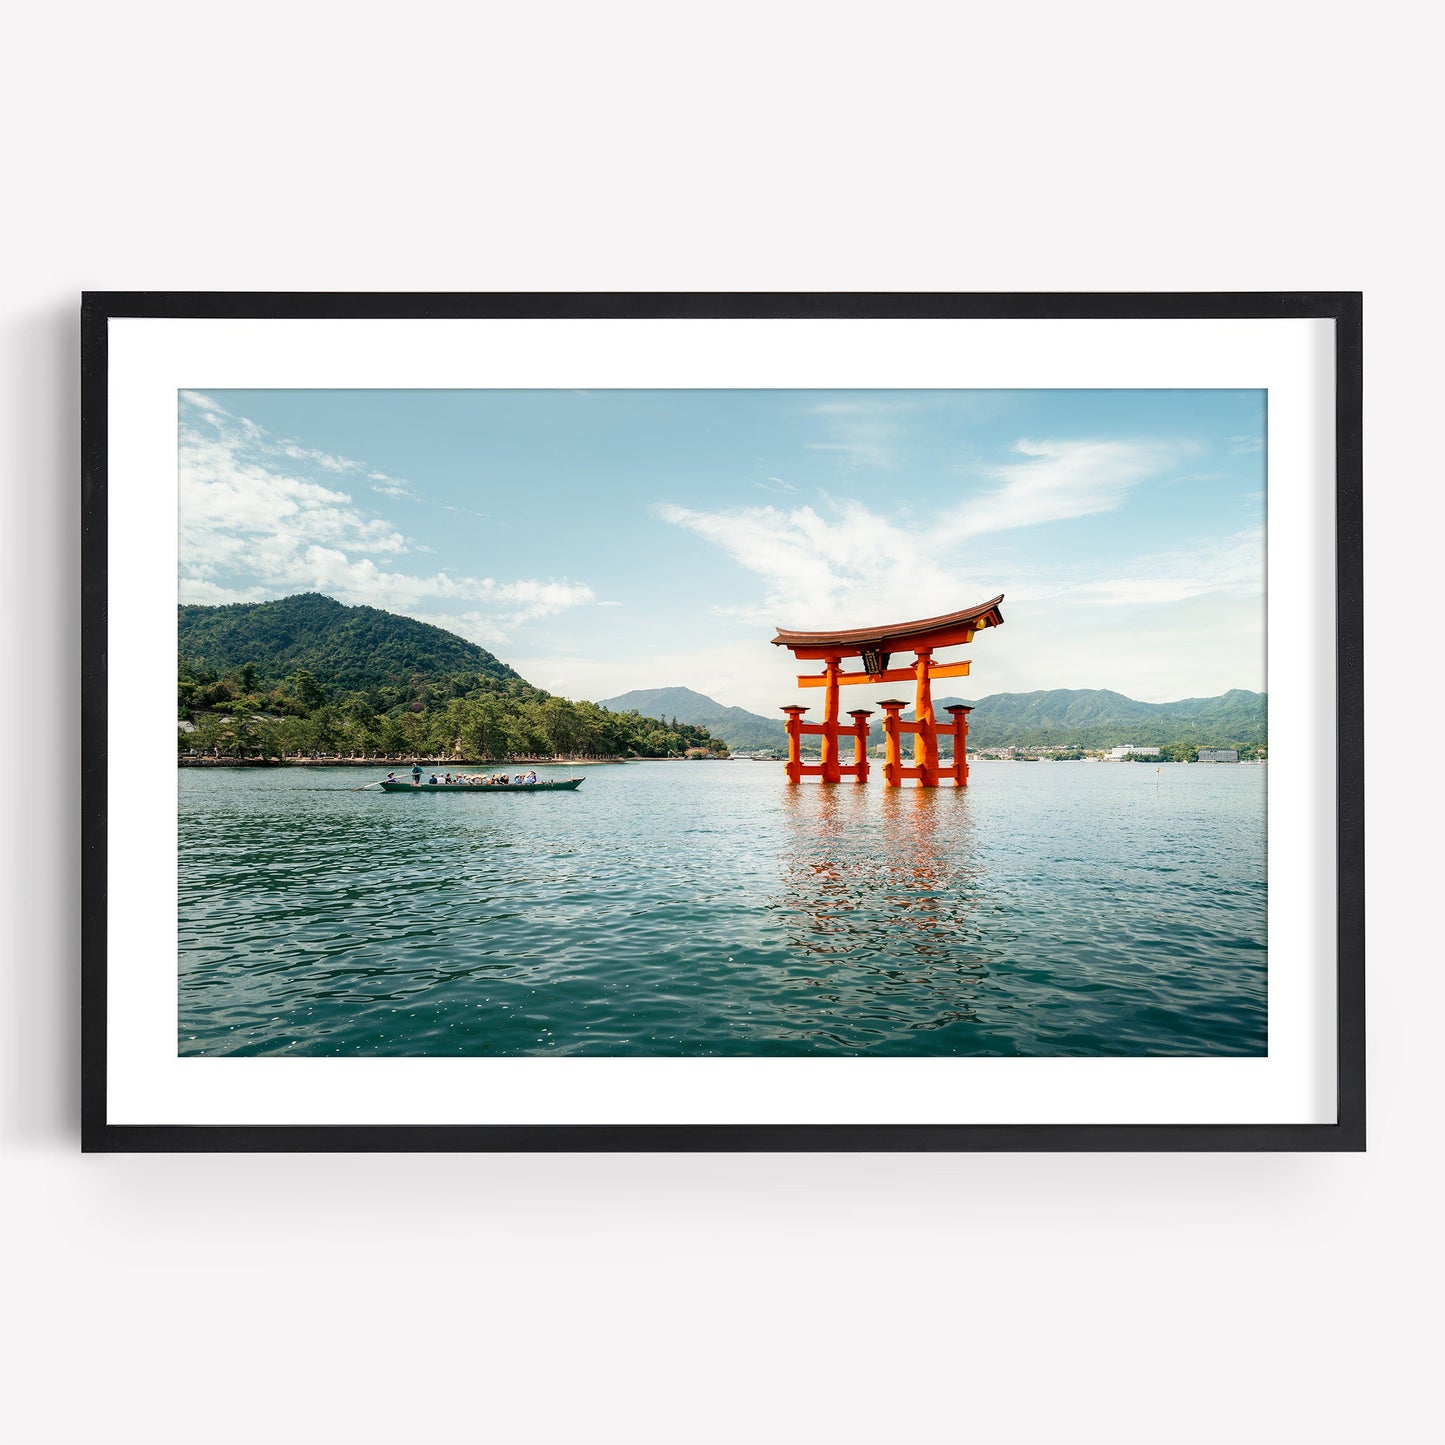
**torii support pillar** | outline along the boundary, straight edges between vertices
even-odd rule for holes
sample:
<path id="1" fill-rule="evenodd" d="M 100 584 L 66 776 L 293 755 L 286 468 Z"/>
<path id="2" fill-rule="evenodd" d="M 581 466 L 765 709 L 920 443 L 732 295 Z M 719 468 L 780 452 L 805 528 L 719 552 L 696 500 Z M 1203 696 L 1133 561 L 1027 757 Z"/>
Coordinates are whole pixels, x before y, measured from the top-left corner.
<path id="1" fill-rule="evenodd" d="M 870 709 L 851 710 L 848 715 L 853 719 L 854 757 L 851 767 L 855 782 L 861 784 L 867 782 L 868 772 L 867 748 L 870 729 L 868 720 L 872 714 Z"/>
<path id="2" fill-rule="evenodd" d="M 967 785 L 969 772 L 967 754 L 968 715 L 974 709 L 967 705 L 954 705 L 946 708 L 953 720 L 952 730 L 954 762 L 951 770 L 955 787 L 963 787 Z"/>
<path id="3" fill-rule="evenodd" d="M 968 715 L 973 709 L 968 705 L 955 705 L 948 708 L 952 721 L 942 728 L 919 720 L 905 721 L 900 714 L 909 703 L 900 699 L 889 699 L 879 703 L 884 712 L 885 760 L 883 770 L 885 785 L 898 788 L 905 779 L 917 779 L 921 787 L 935 787 L 942 781 L 952 781 L 956 787 L 965 787 L 968 781 L 967 746 Z M 902 737 L 913 733 L 916 751 L 922 744 L 923 761 L 906 768 L 902 761 Z M 946 767 L 938 762 L 937 739 L 939 732 L 953 736 L 954 756 L 952 764 Z"/>
<path id="4" fill-rule="evenodd" d="M 781 708 L 788 716 L 787 724 L 789 743 L 788 779 L 795 784 L 805 776 L 819 776 L 823 782 L 839 783 L 843 771 L 852 771 L 840 767 L 839 752 L 839 679 L 841 656 L 833 655 L 826 659 L 825 673 L 820 681 L 826 686 L 824 721 L 820 724 L 802 722 L 802 716 L 809 709 L 795 705 Z M 803 765 L 801 758 L 801 737 L 806 734 L 820 737 L 821 752 L 819 765 Z"/>
<path id="5" fill-rule="evenodd" d="M 932 662 L 932 648 L 918 648 L 914 667 L 916 682 L 915 709 L 914 761 L 920 786 L 932 788 L 938 785 L 938 747 L 936 722 L 931 695 L 930 669 Z"/>
<path id="6" fill-rule="evenodd" d="M 840 782 L 845 774 L 852 776 L 857 783 L 866 782 L 868 771 L 866 752 L 871 710 L 855 710 L 848 715 L 853 718 L 851 730 L 854 741 L 854 760 L 849 765 L 838 762 L 839 730 L 836 716 L 820 724 L 805 723 L 802 716 L 809 710 L 794 704 L 781 709 L 787 716 L 786 726 L 789 746 L 786 774 L 790 784 L 797 784 L 806 776 L 817 776 L 824 782 Z M 819 764 L 803 764 L 801 752 L 801 740 L 804 735 L 820 736 L 823 754 Z"/>
<path id="7" fill-rule="evenodd" d="M 913 770 L 905 770 L 902 765 L 901 750 L 901 737 L 903 732 L 911 729 L 912 725 L 901 721 L 901 711 L 907 704 L 904 700 L 889 699 L 879 703 L 884 713 L 883 727 L 885 742 L 885 758 L 883 770 L 885 785 L 891 787 L 900 787 L 905 772 L 912 774 Z"/>
<path id="8" fill-rule="evenodd" d="M 821 742 L 821 777 L 824 782 L 836 783 L 841 780 L 839 749 L 839 682 L 841 655 L 831 655 L 826 658 L 825 673 L 826 685 L 824 722 L 819 731 Z"/>
<path id="9" fill-rule="evenodd" d="M 789 748 L 786 772 L 789 784 L 798 784 L 802 779 L 801 739 L 803 725 L 802 718 L 808 709 L 800 706 L 788 706 L 781 709 L 787 715 L 786 726 Z"/>

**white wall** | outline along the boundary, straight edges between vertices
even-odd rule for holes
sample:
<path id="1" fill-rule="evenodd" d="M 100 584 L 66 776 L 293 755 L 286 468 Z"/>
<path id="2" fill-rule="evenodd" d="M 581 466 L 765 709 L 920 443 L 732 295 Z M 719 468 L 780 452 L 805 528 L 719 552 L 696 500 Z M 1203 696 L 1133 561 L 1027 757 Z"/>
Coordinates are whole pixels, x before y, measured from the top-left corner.
<path id="1" fill-rule="evenodd" d="M 55 6 L 0 11 L 0 407 L 7 693 L 0 750 L 15 780 L 5 812 L 0 1229 L 0 1422 L 8 1439 L 31 1441 L 801 1440 L 1370 1441 L 1438 1439 L 1441 947 L 1429 900 L 1439 833 L 1423 793 L 1431 758 L 1372 754 L 1371 1152 L 1361 1157 L 80 1158 L 76 1135 L 77 300 L 80 289 L 1166 289 L 1363 288 L 1367 295 L 1371 702 L 1387 733 L 1436 730 L 1441 692 L 1424 593 L 1439 576 L 1440 214 L 1439 6 L 594 7 Z"/>

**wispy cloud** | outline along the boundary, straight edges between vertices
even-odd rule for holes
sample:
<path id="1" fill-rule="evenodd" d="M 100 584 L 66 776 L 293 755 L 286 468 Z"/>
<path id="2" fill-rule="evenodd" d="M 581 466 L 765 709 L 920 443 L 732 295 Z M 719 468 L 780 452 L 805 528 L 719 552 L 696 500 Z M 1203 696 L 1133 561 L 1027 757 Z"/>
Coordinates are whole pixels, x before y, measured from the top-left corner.
<path id="1" fill-rule="evenodd" d="M 317 449 L 303 447 L 289 439 L 278 444 L 274 450 L 291 459 L 302 461 L 312 461 L 326 470 L 337 474 L 354 473 L 364 471 L 364 464 Z"/>
<path id="2" fill-rule="evenodd" d="M 968 499 L 940 520 L 940 538 L 952 544 L 981 535 L 1112 511 L 1121 506 L 1133 490 L 1145 482 L 1167 476 L 1191 449 L 1187 444 L 1115 440 L 1041 441 L 1021 440 L 1013 447 L 1025 460 L 988 469 L 981 474 L 996 485 Z"/>
<path id="3" fill-rule="evenodd" d="M 181 390 L 182 402 L 218 431 L 244 441 L 254 454 L 317 467 L 337 478 L 351 476 L 363 479 L 379 494 L 420 500 L 411 482 L 374 469 L 365 462 L 305 445 L 293 437 L 274 438 L 262 427 L 250 419 L 236 415 L 206 394 L 190 390 Z"/>
<path id="4" fill-rule="evenodd" d="M 363 507 L 333 479 L 349 474 L 385 496 L 409 495 L 410 484 L 354 460 L 302 445 L 293 439 L 278 442 L 254 422 L 235 415 L 204 394 L 184 392 L 180 433 L 180 601 L 210 603 L 248 601 L 301 590 L 319 590 L 351 604 L 362 603 L 434 621 L 488 646 L 507 641 L 514 627 L 597 601 L 590 586 L 567 579 L 512 579 L 410 571 L 399 565 L 401 557 L 430 551 Z"/>
<path id="5" fill-rule="evenodd" d="M 857 398 L 815 403 L 804 408 L 805 414 L 818 418 L 825 439 L 805 442 L 806 450 L 833 454 L 847 469 L 892 470 L 900 464 L 905 430 L 902 421 L 905 414 L 919 410 L 918 401 Z"/>
<path id="6" fill-rule="evenodd" d="M 381 472 L 368 471 L 365 478 L 374 492 L 391 497 L 415 499 L 417 495 L 415 489 L 409 481 L 393 477 Z"/>
<path id="7" fill-rule="evenodd" d="M 1262 597 L 1266 578 L 1265 537 L 1262 525 L 1201 547 L 1160 554 L 1141 560 L 1128 574 L 1108 576 L 1079 585 L 1071 591 L 1080 601 L 1095 600 L 1105 604 L 1143 604 L 1154 606 L 1217 594 L 1247 599 Z"/>
<path id="8" fill-rule="evenodd" d="M 705 539 L 763 581 L 762 595 L 756 604 L 733 604 L 730 613 L 752 619 L 764 611 L 784 626 L 805 618 L 819 626 L 867 616 L 922 614 L 981 597 L 1006 588 L 978 562 L 964 570 L 962 545 L 986 535 L 1107 512 L 1122 505 L 1134 489 L 1171 471 L 1188 449 L 1182 445 L 1129 441 L 1023 441 L 1014 448 L 1022 459 L 983 472 L 983 484 L 922 522 L 895 512 L 884 514 L 853 498 L 829 501 L 821 512 L 808 505 L 739 507 L 707 512 L 670 504 L 659 508 L 660 517 Z"/>

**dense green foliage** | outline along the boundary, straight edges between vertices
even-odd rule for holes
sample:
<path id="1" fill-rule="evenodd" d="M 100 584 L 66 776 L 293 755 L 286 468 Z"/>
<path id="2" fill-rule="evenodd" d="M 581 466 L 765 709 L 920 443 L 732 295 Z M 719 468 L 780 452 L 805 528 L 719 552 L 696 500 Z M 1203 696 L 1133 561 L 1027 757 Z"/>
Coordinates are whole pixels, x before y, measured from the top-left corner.
<path id="1" fill-rule="evenodd" d="M 722 739 L 732 750 L 750 751 L 772 748 L 786 750 L 788 740 L 783 720 L 763 717 L 738 707 L 727 707 L 704 695 L 682 686 L 634 691 L 603 701 L 598 705 L 616 712 L 634 711 L 648 717 L 670 718 L 705 727 L 712 736 Z"/>
<path id="2" fill-rule="evenodd" d="M 680 756 L 698 752 L 725 755 L 728 748 L 699 726 L 611 712 L 589 702 L 572 702 L 535 688 L 484 650 L 438 628 L 369 608 L 349 608 L 314 593 L 270 603 L 181 608 L 177 714 L 195 730 L 179 730 L 179 749 L 221 756 L 357 755 L 495 760 L 510 757 Z"/>
<path id="3" fill-rule="evenodd" d="M 1097 751 L 1125 745 L 1162 747 L 1164 758 L 1191 761 L 1198 747 L 1239 748 L 1243 757 L 1257 755 L 1267 743 L 1267 695 L 1236 689 L 1217 697 L 1155 704 L 1141 702 L 1112 691 L 1059 689 L 1024 693 L 999 693 L 980 699 L 970 717 L 969 747 L 1061 747 Z M 937 710 L 967 699 L 943 698 L 934 703 Z"/>
<path id="4" fill-rule="evenodd" d="M 182 605 L 178 610 L 178 652 L 192 666 L 219 676 L 250 663 L 263 683 L 276 683 L 299 670 L 307 670 L 333 690 L 350 691 L 407 686 L 415 675 L 436 678 L 469 673 L 499 681 L 522 681 L 516 672 L 483 648 L 441 628 L 370 607 L 348 606 L 316 592 L 267 602 L 221 606 Z"/>

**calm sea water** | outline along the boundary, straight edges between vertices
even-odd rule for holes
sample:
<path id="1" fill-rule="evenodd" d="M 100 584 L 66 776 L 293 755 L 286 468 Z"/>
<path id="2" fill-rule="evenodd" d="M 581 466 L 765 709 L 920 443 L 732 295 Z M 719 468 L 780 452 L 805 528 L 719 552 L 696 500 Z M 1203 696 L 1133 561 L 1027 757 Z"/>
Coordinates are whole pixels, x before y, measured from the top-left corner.
<path id="1" fill-rule="evenodd" d="M 1063 1055 L 1260 1054 L 1266 1051 L 1265 771 L 1255 766 L 977 762 L 968 790 L 887 790 L 879 784 L 787 787 L 779 764 L 643 763 L 539 772 L 587 778 L 576 794 L 425 797 L 347 791 L 381 775 L 378 769 L 183 770 L 180 774 L 180 1053 L 300 1055 L 691 1054 Z"/>

